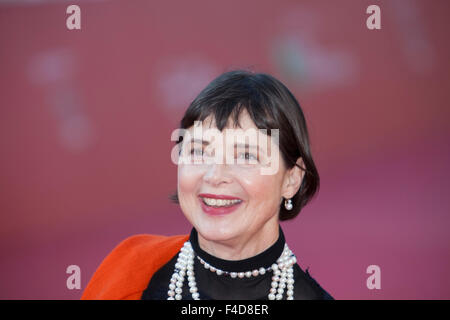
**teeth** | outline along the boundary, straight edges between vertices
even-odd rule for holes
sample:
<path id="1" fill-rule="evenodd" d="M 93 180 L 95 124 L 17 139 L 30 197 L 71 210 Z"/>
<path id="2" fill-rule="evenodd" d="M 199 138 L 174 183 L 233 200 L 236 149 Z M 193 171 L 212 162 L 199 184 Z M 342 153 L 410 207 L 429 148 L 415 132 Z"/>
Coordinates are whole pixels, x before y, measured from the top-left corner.
<path id="1" fill-rule="evenodd" d="M 203 198 L 203 200 L 207 205 L 212 206 L 230 206 L 237 203 L 241 202 L 241 200 L 236 200 L 238 199 L 232 200 L 217 199 L 207 198 Z"/>

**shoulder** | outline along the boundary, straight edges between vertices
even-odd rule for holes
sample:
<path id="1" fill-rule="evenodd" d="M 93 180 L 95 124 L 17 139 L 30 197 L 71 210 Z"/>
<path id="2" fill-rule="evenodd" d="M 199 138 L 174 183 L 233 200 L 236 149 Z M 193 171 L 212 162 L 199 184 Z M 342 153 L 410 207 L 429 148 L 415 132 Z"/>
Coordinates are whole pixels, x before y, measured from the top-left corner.
<path id="1" fill-rule="evenodd" d="M 307 268 L 304 272 L 297 263 L 295 266 L 295 275 L 296 273 L 295 280 L 296 283 L 295 288 L 296 292 L 295 293 L 300 299 L 313 300 L 333 300 L 333 298 L 327 291 L 322 288 L 316 280 L 312 277 Z"/>
<path id="2" fill-rule="evenodd" d="M 110 254 L 106 257 L 95 272 L 87 286 L 81 299 L 139 299 L 141 294 L 145 289 L 151 277 L 160 267 L 166 263 L 179 251 L 183 244 L 189 237 L 188 235 L 168 236 L 142 234 L 132 236 L 124 240 L 112 250 Z"/>

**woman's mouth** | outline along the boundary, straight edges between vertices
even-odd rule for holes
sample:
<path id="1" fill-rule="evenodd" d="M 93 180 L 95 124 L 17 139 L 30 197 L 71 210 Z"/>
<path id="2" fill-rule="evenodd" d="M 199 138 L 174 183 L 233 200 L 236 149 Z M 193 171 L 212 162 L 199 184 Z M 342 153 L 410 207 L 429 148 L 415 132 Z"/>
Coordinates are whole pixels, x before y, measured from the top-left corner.
<path id="1" fill-rule="evenodd" d="M 238 203 L 242 202 L 242 200 L 235 199 L 233 200 L 218 199 L 212 198 L 202 198 L 203 201 L 206 205 L 214 207 L 229 207 Z"/>
<path id="2" fill-rule="evenodd" d="M 205 213 L 212 215 L 223 215 L 228 214 L 232 212 L 238 208 L 243 201 L 240 199 L 235 198 L 233 199 L 225 199 L 232 197 L 224 196 L 212 196 L 214 197 L 200 195 L 200 199 L 202 208 Z"/>

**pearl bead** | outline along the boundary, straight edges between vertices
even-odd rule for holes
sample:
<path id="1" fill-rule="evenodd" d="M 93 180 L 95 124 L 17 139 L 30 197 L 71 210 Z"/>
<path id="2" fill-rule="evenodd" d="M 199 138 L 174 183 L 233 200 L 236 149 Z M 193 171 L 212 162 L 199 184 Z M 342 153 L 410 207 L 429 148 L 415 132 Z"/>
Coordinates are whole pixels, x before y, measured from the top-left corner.
<path id="1" fill-rule="evenodd" d="M 264 267 L 263 269 L 262 266 L 259 270 L 259 274 L 264 275 L 266 271 Z"/>
<path id="2" fill-rule="evenodd" d="M 256 277 L 257 276 L 259 275 L 259 270 L 256 270 L 256 269 L 252 271 L 252 275 Z"/>
<path id="3" fill-rule="evenodd" d="M 237 273 L 235 272 L 231 272 L 230 275 L 232 278 L 236 278 L 237 277 Z"/>
<path id="4" fill-rule="evenodd" d="M 245 271 L 245 275 L 248 279 L 249 278 L 252 276 L 252 272 L 251 271 L 247 271 L 246 273 Z"/>
<path id="5" fill-rule="evenodd" d="M 245 274 L 244 272 L 239 272 L 238 275 L 239 278 L 244 278 Z"/>

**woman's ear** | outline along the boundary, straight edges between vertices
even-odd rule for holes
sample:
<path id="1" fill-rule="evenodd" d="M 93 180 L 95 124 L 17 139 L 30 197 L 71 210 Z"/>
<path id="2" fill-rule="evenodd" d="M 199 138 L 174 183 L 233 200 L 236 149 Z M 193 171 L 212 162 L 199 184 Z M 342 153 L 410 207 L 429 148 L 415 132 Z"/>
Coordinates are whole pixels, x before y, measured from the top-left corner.
<path id="1" fill-rule="evenodd" d="M 302 158 L 300 156 L 297 160 L 296 165 L 290 169 L 286 171 L 283 183 L 282 195 L 285 199 L 289 199 L 293 197 L 298 191 L 303 180 L 305 172 L 302 168 L 305 168 L 305 166 Z"/>

